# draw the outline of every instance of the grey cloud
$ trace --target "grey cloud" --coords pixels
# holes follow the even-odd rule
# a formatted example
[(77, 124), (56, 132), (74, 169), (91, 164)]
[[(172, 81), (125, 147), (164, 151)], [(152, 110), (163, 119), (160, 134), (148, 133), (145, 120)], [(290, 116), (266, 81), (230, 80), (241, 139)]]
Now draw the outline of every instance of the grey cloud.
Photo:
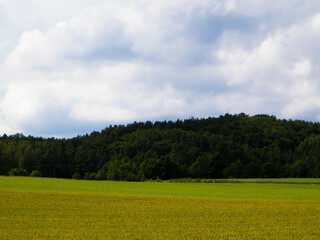
[(219, 40), (222, 35), (225, 31), (238, 31), (244, 34), (248, 32), (252, 32), (260, 26), (257, 23), (255, 18), (233, 14), (222, 15), (224, 16), (219, 15), (195, 16), (188, 21), (185, 28), (184, 33), (187, 38), (191, 38), (197, 44), (211, 44)]

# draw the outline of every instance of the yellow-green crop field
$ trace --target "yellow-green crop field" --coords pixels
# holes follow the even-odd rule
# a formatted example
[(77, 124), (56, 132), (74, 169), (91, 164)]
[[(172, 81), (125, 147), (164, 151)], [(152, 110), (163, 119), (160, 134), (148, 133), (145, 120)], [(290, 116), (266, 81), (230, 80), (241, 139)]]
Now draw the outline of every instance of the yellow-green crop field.
[[(139, 190), (139, 194), (116, 194), (112, 192), (96, 193), (73, 191), (55, 191), (19, 189), (15, 189), (4, 182), (17, 181), (26, 183), (36, 181), (49, 181), (53, 184), (59, 185), (63, 181), (71, 185), (92, 184), (92, 188), (104, 182), (94, 182), (65, 180), (49, 180), (25, 178), (10, 178), (0, 177), (0, 239), (291, 239), (320, 239), (320, 206), (319, 195), (313, 200), (270, 200), (226, 197), (222, 198), (216, 198), (208, 193), (209, 197), (165, 196), (147, 195)], [(144, 183), (149, 187), (165, 188), (171, 184), (177, 188), (182, 185), (187, 189), (188, 184), (160, 183), (155, 184)], [(208, 184), (190, 184), (193, 190), (198, 187), (207, 187), (211, 192), (216, 186), (222, 189), (218, 182)], [(258, 188), (258, 192), (269, 185), (251, 183), (247, 186), (238, 184), (239, 188), (249, 189)], [(309, 193), (320, 194), (320, 186), (298, 185), (299, 190), (303, 186), (309, 189)], [(125, 182), (105, 182), (105, 184), (113, 184), (117, 186), (127, 186)], [(145, 186), (141, 183), (132, 185), (128, 186)], [(288, 188), (295, 188), (293, 184), (288, 184)], [(275, 188), (284, 186), (275, 184)]]

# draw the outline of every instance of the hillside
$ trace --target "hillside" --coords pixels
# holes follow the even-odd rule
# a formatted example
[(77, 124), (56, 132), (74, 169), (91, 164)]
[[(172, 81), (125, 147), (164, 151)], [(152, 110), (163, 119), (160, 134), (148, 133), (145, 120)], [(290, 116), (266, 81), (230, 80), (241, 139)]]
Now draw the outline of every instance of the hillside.
[(110, 126), (99, 132), (93, 132), (89, 135), (75, 137), (71, 139), (37, 138), (20, 134), (10, 136), (4, 135), (0, 138), (0, 175), (28, 175), (34, 170), (38, 170), (44, 177), (77, 178), (93, 179), (132, 180), (183, 178), (231, 178), (320, 177), (320, 124), (302, 121), (282, 120), (277, 119), (273, 116), (263, 115), (250, 116), (243, 114), (232, 115), (227, 114), (216, 118), (196, 119), (192, 118), (184, 120), (157, 122), (134, 123), (126, 125)]

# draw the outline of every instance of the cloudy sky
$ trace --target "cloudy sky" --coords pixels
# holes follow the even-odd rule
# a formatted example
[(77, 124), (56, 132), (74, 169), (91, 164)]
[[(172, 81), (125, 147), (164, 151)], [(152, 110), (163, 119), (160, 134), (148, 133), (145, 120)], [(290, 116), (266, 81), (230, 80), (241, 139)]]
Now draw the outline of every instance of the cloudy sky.
[(70, 0), (0, 0), (0, 134), (21, 132), (27, 135), (50, 137), (70, 137), (100, 130), (112, 124), (124, 124), (137, 121), (175, 120), (179, 118), (218, 116), (225, 113), (270, 114), (281, 118), (320, 121), (320, 0), (288, 0), (284, 1), (256, 0)]

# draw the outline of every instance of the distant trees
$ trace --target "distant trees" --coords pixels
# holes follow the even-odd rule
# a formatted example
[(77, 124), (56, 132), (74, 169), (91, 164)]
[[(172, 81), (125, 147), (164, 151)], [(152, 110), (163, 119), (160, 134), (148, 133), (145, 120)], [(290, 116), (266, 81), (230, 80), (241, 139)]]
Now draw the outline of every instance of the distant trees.
[(12, 168), (8, 173), (9, 176), (28, 176), (28, 173), (26, 169), (18, 168)]
[(3, 135), (0, 139), (0, 175), (41, 175), (45, 177), (54, 177), (95, 180), (119, 180), (138, 181), (147, 179), (194, 178), (254, 178), (291, 177), (320, 177), (320, 124), (302, 121), (278, 120), (273, 116), (263, 115), (249, 116), (245, 114), (227, 114), (216, 118), (198, 119), (192, 118), (184, 120), (157, 122), (134, 123), (126, 125), (120, 125), (110, 126), (100, 132), (93, 132), (89, 135), (75, 137), (71, 139), (37, 138), (16, 134), (11, 136)]
[(72, 175), (72, 179), (77, 180), (79, 180), (81, 177), (79, 173), (75, 173)]
[(41, 172), (37, 170), (33, 170), (30, 174), (30, 177), (41, 177), (42, 176)]

